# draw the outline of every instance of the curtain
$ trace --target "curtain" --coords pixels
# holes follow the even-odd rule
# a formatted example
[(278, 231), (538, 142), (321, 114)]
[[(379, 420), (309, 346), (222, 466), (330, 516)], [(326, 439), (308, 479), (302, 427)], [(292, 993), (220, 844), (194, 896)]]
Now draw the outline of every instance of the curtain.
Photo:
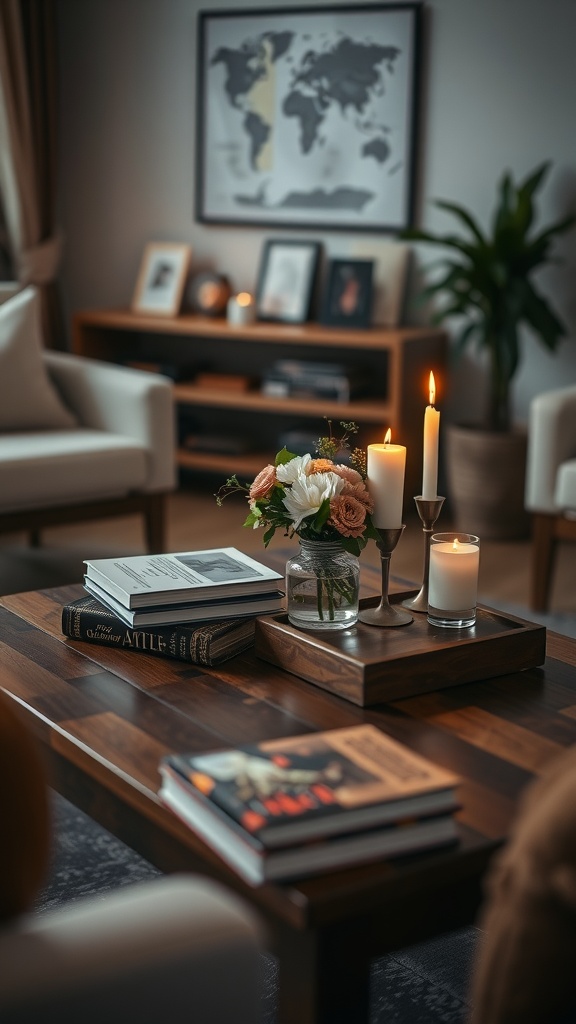
[(9, 249), (15, 275), (20, 285), (35, 284), (42, 294), (44, 335), (47, 348), (66, 348), (62, 308), (57, 282), (62, 242), (56, 223), (56, 197), (57, 135), (56, 131), (57, 87), (55, 9), (54, 0), (0, 0), (0, 194)]

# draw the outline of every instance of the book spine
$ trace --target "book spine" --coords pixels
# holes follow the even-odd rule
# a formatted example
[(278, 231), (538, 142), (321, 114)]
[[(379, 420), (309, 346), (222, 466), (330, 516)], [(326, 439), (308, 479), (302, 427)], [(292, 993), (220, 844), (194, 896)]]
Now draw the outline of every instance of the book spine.
[(113, 647), (171, 658), (196, 664), (211, 665), (210, 648), (209, 643), (201, 643), (200, 631), (176, 625), (144, 630), (130, 627), (114, 616), (94, 610), (78, 608), (70, 604), (62, 608), (62, 633), (70, 638)]

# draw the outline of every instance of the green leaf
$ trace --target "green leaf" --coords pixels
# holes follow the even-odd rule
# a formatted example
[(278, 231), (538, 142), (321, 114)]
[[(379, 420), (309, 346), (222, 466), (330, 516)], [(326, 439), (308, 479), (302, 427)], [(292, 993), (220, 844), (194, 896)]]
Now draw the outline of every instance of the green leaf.
[(290, 452), (284, 447), (276, 454), (274, 465), (276, 466), (283, 465), (293, 460), (296, 456), (295, 454)]
[(434, 203), (437, 207), (451, 213), (461, 220), (469, 229), (476, 238), (479, 244), (485, 245), (486, 241), (480, 228), (471, 214), (463, 207), (458, 204), (444, 200), (438, 200)]

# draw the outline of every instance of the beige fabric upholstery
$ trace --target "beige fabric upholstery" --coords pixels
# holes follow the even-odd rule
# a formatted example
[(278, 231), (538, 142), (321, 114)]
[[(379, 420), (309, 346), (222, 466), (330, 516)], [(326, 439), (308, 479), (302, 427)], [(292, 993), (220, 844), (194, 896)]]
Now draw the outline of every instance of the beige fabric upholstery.
[(576, 385), (545, 392), (535, 397), (531, 402), (529, 420), (527, 472), (525, 502), (528, 511), (555, 513), (568, 509), (576, 509), (576, 471), (574, 461), (576, 457)]
[(36, 916), (30, 915), (0, 930), (0, 1018), (4, 1024), (31, 1024), (40, 1020), (56, 1020), (61, 1024), (97, 1024), (136, 1021), (140, 1024), (239, 1024), (256, 1024), (260, 1019), (259, 972), (260, 929), (251, 910), (242, 900), (216, 882), (193, 876), (178, 875), (127, 887), (99, 900), (79, 900), (63, 909)]
[(63, 402), (48, 375), (43, 358), (41, 319), (41, 302), (39, 292), (34, 287), (27, 287), (0, 305), (0, 430), (6, 431), (65, 428), (75, 426), (76, 419)]

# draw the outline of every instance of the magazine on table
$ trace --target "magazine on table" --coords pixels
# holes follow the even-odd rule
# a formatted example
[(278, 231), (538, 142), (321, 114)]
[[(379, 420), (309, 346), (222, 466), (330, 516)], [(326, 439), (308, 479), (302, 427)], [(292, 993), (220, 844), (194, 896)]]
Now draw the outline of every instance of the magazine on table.
[(158, 607), (171, 604), (188, 604), (215, 599), (227, 599), (270, 592), (278, 587), (278, 583), (284, 576), (233, 547), (224, 547), (194, 551), (90, 560), (85, 561), (87, 579), (126, 608)]

